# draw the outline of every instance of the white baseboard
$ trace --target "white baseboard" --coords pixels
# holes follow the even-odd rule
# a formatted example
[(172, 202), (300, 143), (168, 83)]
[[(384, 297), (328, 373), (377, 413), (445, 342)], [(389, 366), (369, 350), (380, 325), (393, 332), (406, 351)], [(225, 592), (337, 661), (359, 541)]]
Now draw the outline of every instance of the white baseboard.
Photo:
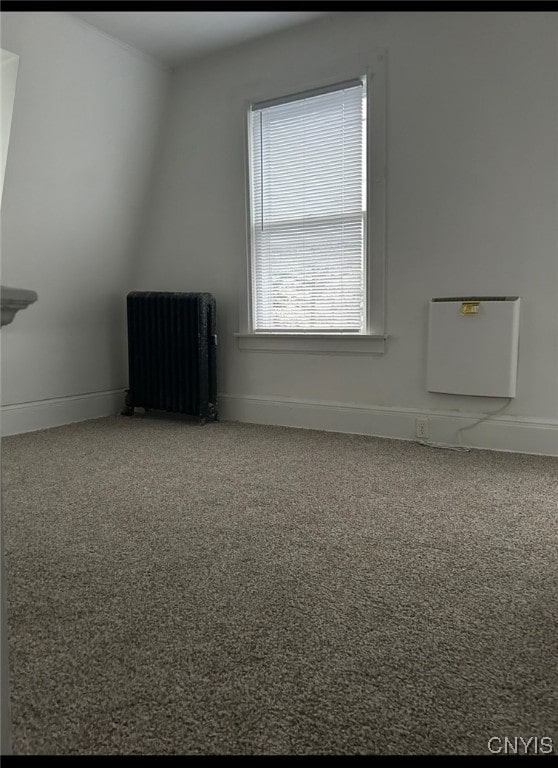
[[(476, 423), (484, 414), (369, 406), (334, 402), (234, 395), (222, 393), (218, 395), (220, 418), (225, 420), (313, 429), (409, 440), (415, 440), (415, 418), (424, 417), (429, 419), (430, 441), (455, 445), (457, 429)], [(1, 413), (1, 434), (5, 436), (38, 430), (119, 413), (124, 403), (124, 389), (3, 406)], [(531, 419), (501, 415), (486, 421), (462, 434), (463, 444), (473, 448), (558, 456), (558, 420)]]
[[(220, 419), (226, 420), (314, 429), (408, 440), (415, 440), (415, 418), (424, 417), (429, 419), (430, 441), (453, 445), (457, 444), (457, 430), (473, 424), (485, 414), (481, 413), (455, 413), (451, 412), (388, 407), (379, 407), (323, 401), (316, 401), (233, 395), (223, 393), (218, 396)], [(558, 456), (558, 420), (530, 419), (500, 415), (462, 433), (462, 442), (467, 447), (503, 451)]]
[(123, 408), (125, 391), (121, 389), (51, 399), (3, 406), (1, 410), (1, 434), (5, 436), (49, 428), (75, 422), (117, 414)]

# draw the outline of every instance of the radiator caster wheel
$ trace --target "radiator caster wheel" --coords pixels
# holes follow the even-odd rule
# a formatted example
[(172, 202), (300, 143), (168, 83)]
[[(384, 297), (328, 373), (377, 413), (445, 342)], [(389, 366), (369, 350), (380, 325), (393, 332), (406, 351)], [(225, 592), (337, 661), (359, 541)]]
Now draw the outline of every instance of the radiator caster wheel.
[(213, 403), (210, 403), (208, 407), (208, 416), (214, 421), (216, 421), (218, 417), (218, 411), (216, 407)]

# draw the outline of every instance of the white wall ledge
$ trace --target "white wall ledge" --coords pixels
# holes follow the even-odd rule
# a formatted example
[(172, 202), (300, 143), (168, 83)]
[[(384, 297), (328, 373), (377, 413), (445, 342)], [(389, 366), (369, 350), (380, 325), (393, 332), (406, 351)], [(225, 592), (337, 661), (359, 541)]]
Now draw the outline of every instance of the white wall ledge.
[(307, 333), (300, 334), (290, 333), (235, 333), (240, 351), (249, 351), (297, 352), (309, 354), (331, 353), (342, 354), (384, 354), (387, 335), (373, 334), (361, 334)]
[(38, 296), (36, 292), (31, 290), (15, 288), (7, 286), (1, 286), (0, 304), (1, 306), (1, 326), (9, 325), (13, 320), (16, 312), (27, 307), (31, 304), (37, 301)]

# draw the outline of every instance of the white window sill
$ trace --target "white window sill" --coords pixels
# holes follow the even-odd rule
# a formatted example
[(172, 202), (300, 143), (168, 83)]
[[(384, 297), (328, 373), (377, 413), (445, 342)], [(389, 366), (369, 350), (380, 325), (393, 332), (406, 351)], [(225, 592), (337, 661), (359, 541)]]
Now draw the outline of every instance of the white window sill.
[(301, 334), (287, 333), (235, 333), (240, 350), (247, 351), (268, 351), (314, 353), (374, 354), (381, 354), (385, 352), (385, 342), (388, 337), (384, 335), (364, 334), (319, 334), (305, 333)]

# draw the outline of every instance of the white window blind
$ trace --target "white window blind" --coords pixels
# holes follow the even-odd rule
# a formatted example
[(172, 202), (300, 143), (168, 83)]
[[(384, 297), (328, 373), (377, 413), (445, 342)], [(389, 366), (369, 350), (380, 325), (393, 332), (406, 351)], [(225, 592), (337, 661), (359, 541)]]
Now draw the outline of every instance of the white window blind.
[(252, 266), (252, 324), (255, 332), (330, 332), (366, 333), (366, 289), (365, 228), (366, 206), (366, 88), (363, 79), (318, 92), (253, 106), (250, 112), (250, 162)]

